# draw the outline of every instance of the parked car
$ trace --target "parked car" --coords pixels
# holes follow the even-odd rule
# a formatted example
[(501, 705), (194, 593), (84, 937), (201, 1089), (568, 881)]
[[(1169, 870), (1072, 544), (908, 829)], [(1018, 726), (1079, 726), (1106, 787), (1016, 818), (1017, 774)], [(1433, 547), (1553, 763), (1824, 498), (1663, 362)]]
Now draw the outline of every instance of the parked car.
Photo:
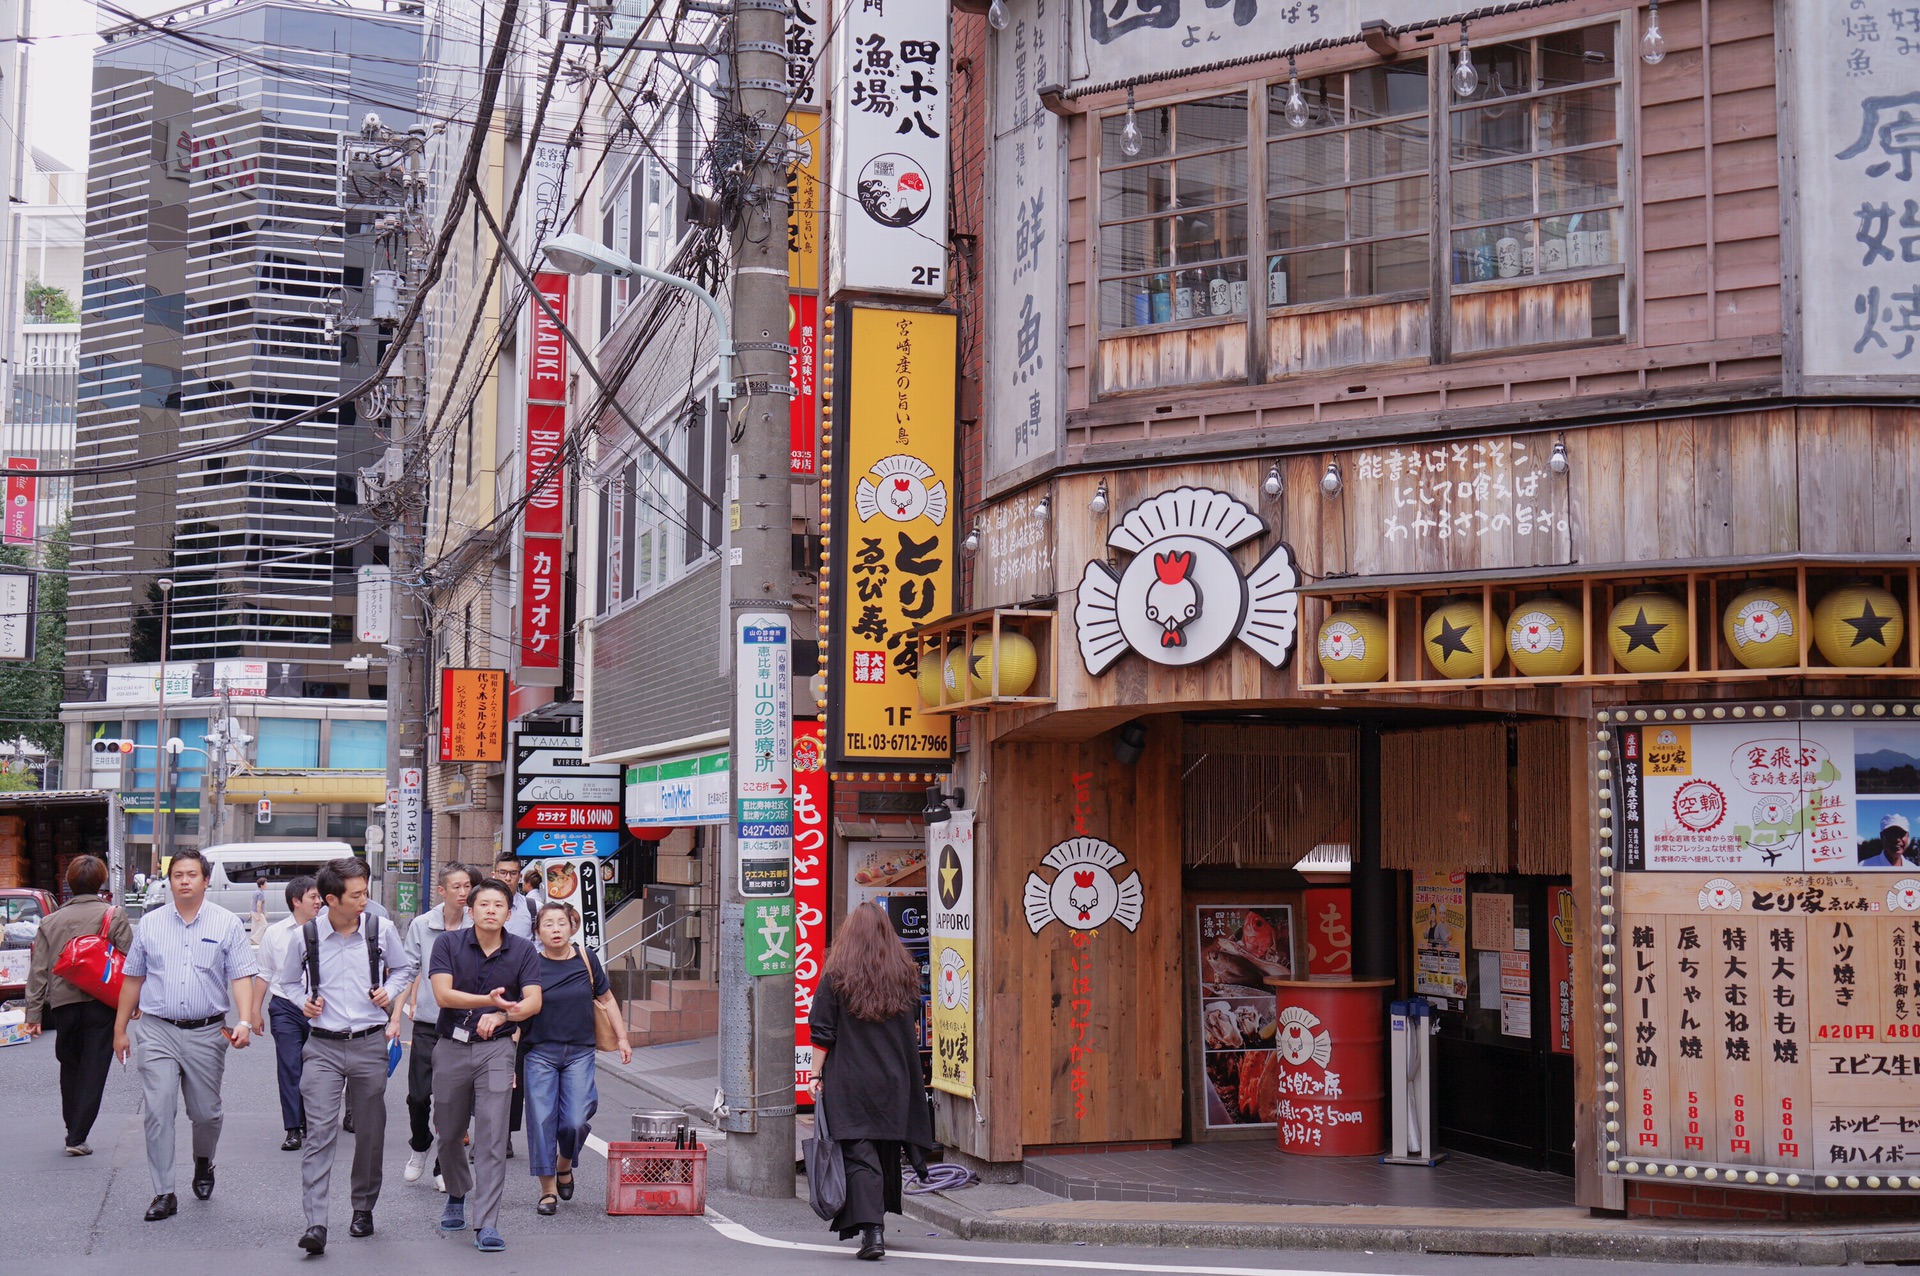
[(330, 860), (356, 855), (354, 848), (344, 841), (259, 841), (221, 844), (204, 848), (211, 869), (207, 899), (246, 919), (251, 915), (255, 889), (260, 878), (268, 879), (266, 909), (269, 923), (289, 914), (284, 895), (286, 882), (302, 874), (313, 875)]
[(0, 1000), (24, 996), (30, 960), (30, 950), (41, 920), (57, 908), (57, 901), (49, 892), (32, 888), (0, 888)]

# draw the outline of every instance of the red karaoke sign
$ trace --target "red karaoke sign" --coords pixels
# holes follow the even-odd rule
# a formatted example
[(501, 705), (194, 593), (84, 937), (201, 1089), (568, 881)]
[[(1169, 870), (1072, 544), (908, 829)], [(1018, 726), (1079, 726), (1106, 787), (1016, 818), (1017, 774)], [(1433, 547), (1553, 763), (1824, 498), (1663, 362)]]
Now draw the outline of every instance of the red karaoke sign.
[(563, 478), (568, 364), (563, 326), (568, 312), (570, 277), (552, 272), (536, 275), (535, 283), (542, 301), (531, 306), (531, 352), (528, 366), (526, 420), (522, 444), (524, 486), (527, 496), (521, 522), (520, 601), (517, 628), (516, 681), (545, 685), (556, 682), (561, 665), (564, 576), (565, 490)]

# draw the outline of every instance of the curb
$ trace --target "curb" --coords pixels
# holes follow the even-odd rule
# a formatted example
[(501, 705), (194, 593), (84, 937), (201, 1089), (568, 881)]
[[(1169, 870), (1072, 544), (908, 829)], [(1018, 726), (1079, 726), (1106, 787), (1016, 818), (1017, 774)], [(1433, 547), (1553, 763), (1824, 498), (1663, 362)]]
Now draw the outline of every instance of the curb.
[(617, 1061), (609, 1062), (602, 1057), (596, 1064), (597, 1068), (638, 1089), (667, 1109), (684, 1112), (691, 1118), (710, 1127), (718, 1128), (713, 1110), (698, 1103), (689, 1103), (652, 1082), (647, 1074)]
[(1546, 1227), (1409, 1226), (1348, 1223), (1260, 1224), (1057, 1220), (1003, 1217), (978, 1213), (942, 1192), (904, 1198), (906, 1215), (939, 1227), (964, 1240), (1030, 1244), (1082, 1244), (1132, 1247), (1360, 1251), (1750, 1265), (1824, 1267), (1874, 1262), (1905, 1263), (1920, 1261), (1920, 1228), (1778, 1231), (1624, 1226), (1571, 1232)]

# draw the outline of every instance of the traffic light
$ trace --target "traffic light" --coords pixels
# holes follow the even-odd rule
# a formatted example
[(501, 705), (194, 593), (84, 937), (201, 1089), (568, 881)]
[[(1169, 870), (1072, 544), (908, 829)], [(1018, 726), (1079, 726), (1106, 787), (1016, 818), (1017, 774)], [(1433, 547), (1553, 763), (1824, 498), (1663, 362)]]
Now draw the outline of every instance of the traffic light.
[(101, 738), (91, 741), (91, 749), (93, 764), (96, 768), (107, 769), (118, 767), (132, 754), (135, 748), (135, 742), (131, 739), (120, 738), (116, 739)]

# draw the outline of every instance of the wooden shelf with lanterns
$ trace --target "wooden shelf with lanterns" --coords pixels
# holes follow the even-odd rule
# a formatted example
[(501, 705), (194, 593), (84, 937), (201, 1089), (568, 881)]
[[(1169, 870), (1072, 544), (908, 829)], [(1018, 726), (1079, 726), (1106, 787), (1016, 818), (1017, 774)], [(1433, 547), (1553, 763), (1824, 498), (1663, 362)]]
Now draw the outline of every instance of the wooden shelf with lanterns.
[(1056, 614), (1050, 610), (994, 608), (953, 616), (917, 627), (908, 636), (919, 648), (919, 686), (924, 712), (949, 714), (1054, 705), (1057, 692), (1053, 657)]
[(1450, 582), (1422, 578), (1327, 580), (1302, 590), (1301, 689), (1338, 692), (1584, 683), (1733, 682), (1786, 677), (1920, 676), (1920, 564), (1907, 561), (1799, 557), (1705, 563), (1678, 572), (1631, 564), (1544, 570), (1522, 577), (1481, 574)]

